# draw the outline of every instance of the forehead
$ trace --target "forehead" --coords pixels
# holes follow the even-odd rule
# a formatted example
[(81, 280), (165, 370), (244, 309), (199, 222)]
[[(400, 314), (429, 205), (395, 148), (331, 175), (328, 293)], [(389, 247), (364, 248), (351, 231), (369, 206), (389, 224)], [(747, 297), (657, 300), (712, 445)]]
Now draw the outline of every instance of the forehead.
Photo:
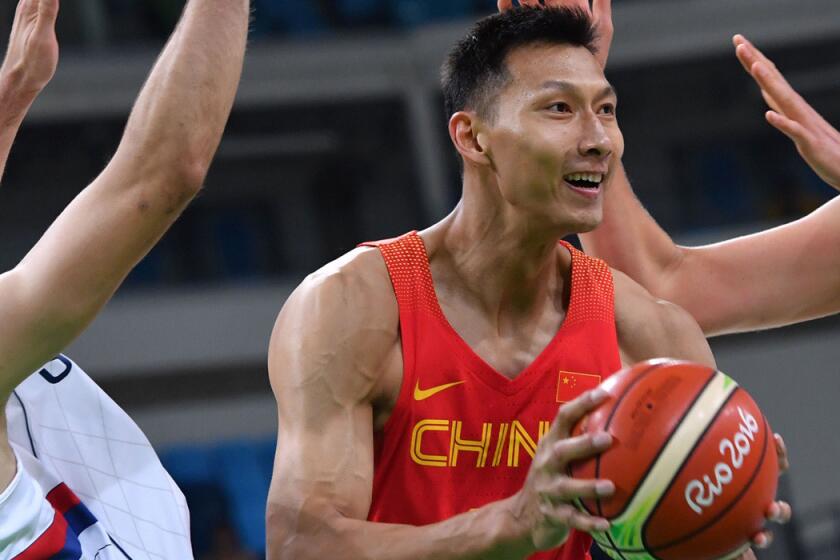
[(530, 45), (514, 49), (506, 58), (506, 66), (512, 78), (508, 85), (510, 89), (537, 93), (546, 82), (564, 82), (580, 86), (585, 89), (591, 88), (600, 90), (609, 85), (600, 66), (592, 53), (584, 47), (565, 45)]

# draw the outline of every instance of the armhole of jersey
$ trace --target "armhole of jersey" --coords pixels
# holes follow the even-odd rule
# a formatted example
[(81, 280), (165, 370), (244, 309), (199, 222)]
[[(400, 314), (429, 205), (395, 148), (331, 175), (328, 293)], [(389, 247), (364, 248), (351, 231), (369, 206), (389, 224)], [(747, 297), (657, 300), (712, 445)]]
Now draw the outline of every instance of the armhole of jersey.
[(393, 423), (398, 416), (406, 411), (415, 379), (417, 321), (416, 296), (418, 272), (410, 267), (405, 268), (406, 262), (398, 253), (408, 252), (409, 256), (414, 252), (406, 241), (414, 232), (401, 237), (384, 241), (363, 243), (361, 246), (377, 248), (383, 259), (390, 278), (394, 295), (398, 306), (399, 320), (399, 330), (403, 367), (401, 384), (398, 397), (390, 416), (386, 422), (383, 431), (387, 431), (389, 425)]

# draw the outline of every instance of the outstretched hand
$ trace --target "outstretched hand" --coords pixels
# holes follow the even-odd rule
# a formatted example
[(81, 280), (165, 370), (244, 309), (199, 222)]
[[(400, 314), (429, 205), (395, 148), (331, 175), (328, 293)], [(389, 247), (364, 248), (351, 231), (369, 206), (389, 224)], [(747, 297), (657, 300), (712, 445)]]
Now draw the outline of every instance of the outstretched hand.
[(4, 62), (0, 70), (0, 80), (15, 93), (31, 100), (44, 88), (54, 75), (58, 64), (59, 49), (55, 29), (55, 25), (59, 9), (59, 0), (19, 0)]
[(793, 140), (800, 154), (814, 171), (825, 181), (836, 189), (840, 190), (840, 133), (830, 124), (793, 89), (773, 62), (743, 36), (736, 35), (733, 41), (736, 47), (736, 54), (740, 62), (761, 88), (761, 92), (771, 110), (766, 113), (766, 118), (769, 123)]
[(501, 12), (513, 7), (517, 1), (520, 6), (541, 7), (557, 7), (578, 8), (590, 16), (597, 31), (596, 45), (597, 49), (596, 57), (602, 68), (606, 67), (614, 32), (611, 9), (611, 0), (591, 0), (591, 5), (589, 0), (498, 0), (498, 7)]

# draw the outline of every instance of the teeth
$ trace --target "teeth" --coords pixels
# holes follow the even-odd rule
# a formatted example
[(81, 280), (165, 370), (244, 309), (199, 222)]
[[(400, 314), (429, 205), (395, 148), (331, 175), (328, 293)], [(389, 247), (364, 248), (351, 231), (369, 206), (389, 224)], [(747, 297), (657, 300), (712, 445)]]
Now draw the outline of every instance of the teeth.
[(574, 173), (566, 176), (566, 180), (573, 181), (585, 181), (595, 183), (601, 183), (603, 179), (603, 174), (587, 173)]

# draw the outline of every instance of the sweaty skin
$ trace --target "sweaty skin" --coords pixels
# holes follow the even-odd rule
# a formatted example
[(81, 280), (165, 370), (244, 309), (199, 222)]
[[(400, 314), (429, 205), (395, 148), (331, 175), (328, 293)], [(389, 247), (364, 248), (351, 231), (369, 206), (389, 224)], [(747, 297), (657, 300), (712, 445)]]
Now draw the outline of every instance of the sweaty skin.
[[(0, 356), (0, 396), (4, 403), (14, 387), (39, 366), (53, 358), (91, 322), (135, 264), (148, 252), (200, 189), (219, 142), (237, 90), (245, 49), (249, 11), (248, 0), (189, 0), (177, 28), (152, 71), (134, 107), (121, 142), (113, 158), (99, 177), (76, 197), (20, 263), (0, 277)], [(4, 71), (0, 71), (0, 96), (15, 102), (0, 105), (0, 159), (4, 165), (13, 137), (30, 103), (53, 74), (58, 51), (53, 35), (59, 0), (22, 0), (19, 5)], [(7, 440), (5, 415), (0, 415), (0, 488), (5, 488), (15, 475), (16, 464)]]
[[(707, 335), (713, 335), (769, 328), (800, 322), (840, 312), (840, 200), (834, 199), (800, 220), (762, 232), (703, 247), (684, 247), (676, 245), (645, 210), (634, 195), (626, 175), (621, 169), (608, 188), (603, 225), (594, 232), (580, 237), (587, 251), (625, 272), (657, 296), (676, 302), (692, 314)], [(840, 134), (791, 87), (773, 63), (743, 37), (735, 36), (736, 54), (747, 72), (754, 78), (771, 110), (765, 115), (769, 123), (791, 138), (800, 154), (818, 175), (836, 189), (840, 189)]]
[[(605, 521), (580, 513), (568, 503), (576, 496), (609, 495), (614, 487), (609, 481), (572, 481), (563, 474), (569, 461), (594, 454), (610, 446), (591, 437), (569, 438), (572, 424), (603, 398), (589, 393), (562, 408), (550, 432), (542, 439), (523, 489), (512, 497), (438, 523), (421, 527), (366, 522), (372, 491), (374, 432), (383, 428), (397, 400), (403, 373), (397, 304), (383, 259), (375, 249), (357, 249), (308, 277), (287, 302), (279, 316), (270, 346), (269, 369), (279, 413), (278, 449), (268, 507), (268, 558), (309, 559), (329, 557), (400, 560), (525, 558), (536, 550), (556, 547), (564, 541), (570, 528), (585, 530), (604, 526)], [(442, 309), (460, 336), (489, 364), (511, 379), (539, 354), (563, 322), (568, 304), (571, 256), (557, 241), (566, 234), (595, 228), (601, 217), (601, 198), (585, 196), (570, 188), (562, 176), (583, 171), (609, 173), (622, 154), (623, 142), (613, 112), (615, 97), (594, 55), (579, 46), (529, 46), (512, 51), (507, 62), (513, 77), (499, 99), (498, 117), (491, 125), (470, 112), (456, 113), (450, 122), (450, 134), (465, 163), (463, 200), (450, 216), (422, 233)], [(622, 360), (627, 364), (654, 357), (668, 355), (714, 365), (706, 340), (690, 316), (676, 306), (656, 300), (623, 274), (615, 272), (616, 318)], [(545, 505), (547, 496), (558, 501), (556, 508)]]

